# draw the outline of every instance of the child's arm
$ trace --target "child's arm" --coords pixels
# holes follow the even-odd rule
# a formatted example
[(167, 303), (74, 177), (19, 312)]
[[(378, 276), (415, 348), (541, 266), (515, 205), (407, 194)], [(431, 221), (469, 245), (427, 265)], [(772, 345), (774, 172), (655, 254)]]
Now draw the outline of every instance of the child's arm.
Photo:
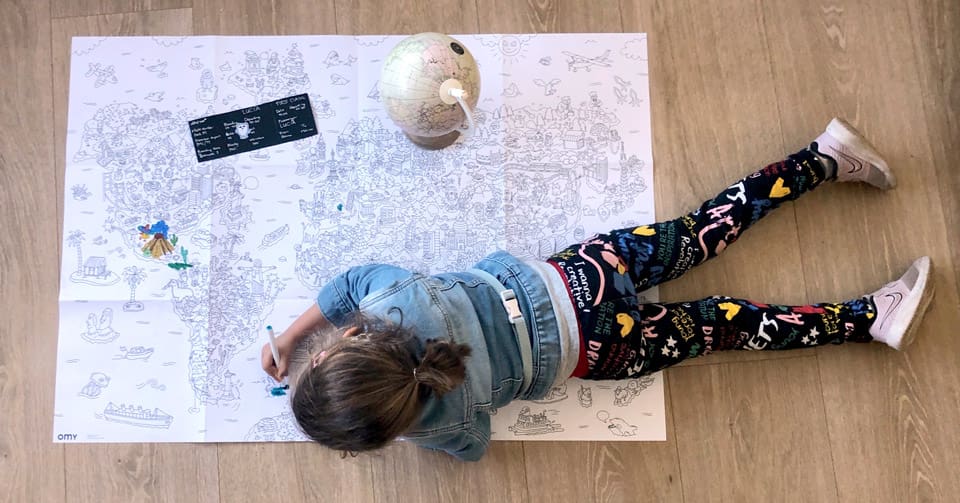
[(303, 313), (284, 331), (283, 335), (292, 337), (294, 347), (305, 337), (311, 333), (317, 331), (324, 331), (328, 329), (333, 328), (332, 325), (323, 314), (317, 304), (314, 303)]
[(386, 287), (410, 276), (410, 272), (397, 267), (381, 264), (371, 264), (351, 268), (333, 279), (322, 288), (315, 303), (295, 320), (276, 341), (281, 361), (275, 363), (268, 343), (262, 348), (261, 361), (263, 369), (278, 381), (287, 375), (293, 354), (301, 341), (310, 334), (328, 331), (334, 328), (342, 328), (350, 321), (352, 313), (359, 308), (359, 303), (370, 293)]
[(277, 349), (280, 356), (280, 362), (275, 362), (269, 344), (265, 344), (261, 352), (262, 368), (279, 382), (288, 373), (291, 359), (297, 347), (304, 338), (313, 333), (330, 329), (332, 325), (323, 314), (317, 304), (313, 303), (310, 307), (297, 318), (276, 340)]
[(323, 315), (335, 326), (341, 328), (347, 325), (351, 321), (353, 313), (359, 309), (360, 302), (369, 294), (390, 286), (411, 276), (411, 272), (398, 267), (382, 264), (372, 264), (353, 267), (337, 276), (323, 286), (317, 298), (317, 302)]

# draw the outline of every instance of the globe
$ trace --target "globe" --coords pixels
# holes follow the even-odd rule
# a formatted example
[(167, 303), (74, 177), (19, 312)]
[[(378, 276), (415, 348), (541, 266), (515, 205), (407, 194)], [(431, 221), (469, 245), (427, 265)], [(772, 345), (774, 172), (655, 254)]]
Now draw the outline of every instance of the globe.
[(390, 117), (416, 145), (430, 149), (438, 149), (452, 144), (461, 134), (465, 122), (472, 124), (471, 110), (479, 102), (480, 80), (478, 65), (472, 55), (463, 44), (448, 35), (437, 33), (421, 33), (402, 40), (388, 55), (383, 66), (380, 82), (380, 96)]

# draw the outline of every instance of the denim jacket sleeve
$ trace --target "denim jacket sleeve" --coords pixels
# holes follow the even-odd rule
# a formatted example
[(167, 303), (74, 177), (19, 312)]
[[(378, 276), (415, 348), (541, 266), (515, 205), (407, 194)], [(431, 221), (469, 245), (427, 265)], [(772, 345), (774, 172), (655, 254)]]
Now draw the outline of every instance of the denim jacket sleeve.
[(473, 423), (468, 427), (454, 431), (439, 433), (428, 436), (411, 438), (405, 438), (418, 446), (429, 449), (443, 451), (463, 461), (476, 461), (480, 460), (488, 448), (490, 440), (490, 419), (488, 414), (484, 412), (477, 412)]
[(411, 273), (404, 269), (389, 265), (381, 264), (372, 264), (353, 267), (342, 273), (326, 284), (320, 291), (317, 298), (317, 304), (324, 316), (335, 326), (342, 327), (349, 321), (351, 313), (357, 310), (361, 301), (370, 293), (387, 287), (403, 279), (410, 277)]

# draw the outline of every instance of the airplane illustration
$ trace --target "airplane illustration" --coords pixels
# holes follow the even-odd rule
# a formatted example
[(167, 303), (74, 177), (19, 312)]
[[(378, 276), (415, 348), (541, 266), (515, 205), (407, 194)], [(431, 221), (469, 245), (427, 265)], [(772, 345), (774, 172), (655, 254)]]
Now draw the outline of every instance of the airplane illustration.
[(613, 64), (609, 58), (610, 50), (607, 50), (603, 55), (593, 58), (565, 51), (562, 53), (569, 58), (567, 62), (568, 66), (568, 70), (575, 72), (581, 69), (590, 70), (592, 66), (610, 67)]

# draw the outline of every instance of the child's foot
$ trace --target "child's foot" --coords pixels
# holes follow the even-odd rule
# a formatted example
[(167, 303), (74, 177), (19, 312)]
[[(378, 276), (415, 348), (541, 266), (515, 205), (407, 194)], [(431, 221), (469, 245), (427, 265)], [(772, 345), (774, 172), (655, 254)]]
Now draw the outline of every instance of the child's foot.
[(894, 349), (901, 350), (905, 348), (912, 342), (921, 319), (932, 299), (934, 292), (934, 281), (929, 277), (932, 270), (932, 264), (929, 257), (925, 256), (916, 260), (902, 277), (886, 285), (870, 295), (877, 309), (876, 317), (868, 332), (875, 340), (885, 343)]
[(864, 182), (884, 190), (892, 188), (896, 185), (896, 179), (879, 153), (857, 130), (841, 119), (835, 117), (828, 125), (825, 130), (810, 146), (810, 150), (833, 161), (834, 172), (837, 180), (842, 182), (851, 181)]

